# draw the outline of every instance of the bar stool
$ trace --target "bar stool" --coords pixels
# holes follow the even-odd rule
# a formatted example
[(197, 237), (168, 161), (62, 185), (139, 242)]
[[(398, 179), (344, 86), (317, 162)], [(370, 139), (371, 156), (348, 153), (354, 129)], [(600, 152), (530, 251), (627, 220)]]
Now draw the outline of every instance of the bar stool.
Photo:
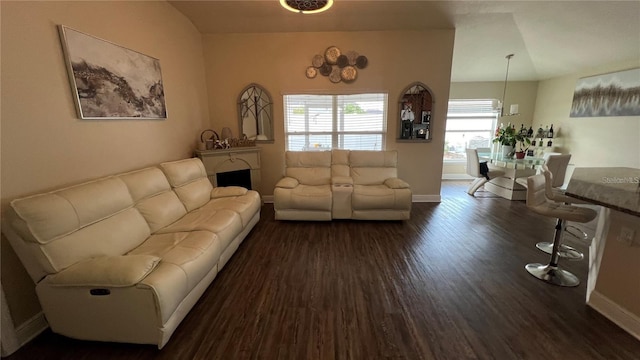
[[(567, 196), (561, 191), (554, 187), (555, 183), (553, 174), (545, 163), (542, 167), (542, 173), (545, 177), (545, 194), (548, 199), (556, 202), (560, 202), (568, 205), (573, 204), (587, 204), (587, 203), (578, 199)], [(563, 243), (561, 243), (558, 250), (558, 257), (570, 260), (582, 260), (584, 257), (583, 253), (572, 247)], [(567, 233), (579, 239), (586, 240), (588, 235), (573, 225), (567, 225), (565, 231)], [(535, 245), (538, 249), (548, 254), (552, 254), (553, 244), (552, 242), (539, 242)], [(572, 231), (581, 232), (577, 234)]]
[(557, 218), (557, 220), (550, 261), (548, 264), (532, 263), (526, 265), (525, 268), (531, 275), (541, 280), (554, 285), (563, 286), (577, 286), (580, 282), (576, 276), (558, 266), (560, 244), (566, 228), (566, 222), (571, 221), (584, 223), (593, 220), (597, 214), (594, 210), (551, 201), (545, 196), (546, 186), (545, 174), (539, 174), (527, 178), (528, 187), (526, 204), (529, 209), (534, 212), (544, 216), (553, 217)]

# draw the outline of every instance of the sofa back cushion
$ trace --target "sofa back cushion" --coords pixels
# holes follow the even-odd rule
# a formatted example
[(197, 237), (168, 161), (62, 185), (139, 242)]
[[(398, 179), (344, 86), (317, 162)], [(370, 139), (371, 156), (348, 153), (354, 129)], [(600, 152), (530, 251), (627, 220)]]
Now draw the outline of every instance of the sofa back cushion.
[(205, 205), (211, 198), (212, 185), (208, 179), (204, 165), (200, 159), (196, 158), (192, 158), (183, 160), (161, 163), (160, 167), (166, 176), (171, 186), (187, 211), (191, 211)]
[(286, 164), (285, 176), (295, 178), (300, 184), (307, 185), (326, 185), (331, 183), (331, 151), (319, 151), (301, 152), (287, 151), (285, 154), (285, 166)]
[(359, 150), (357, 151), (350, 151), (349, 156), (351, 171), (351, 175), (353, 179), (354, 185), (373, 185), (382, 184), (387, 178), (397, 178), (397, 153), (395, 150), (385, 151), (369, 151)]
[(146, 220), (152, 233), (178, 220), (186, 214), (186, 208), (172, 189), (167, 179), (162, 171), (158, 167), (153, 167), (132, 172), (120, 175), (120, 178), (127, 186), (134, 202), (135, 206)]
[(38, 260), (25, 262), (30, 267), (29, 272), (37, 282), (33, 274), (44, 275), (60, 271), (77, 262), (93, 257), (123, 254), (140, 245), (150, 234), (150, 230), (144, 218), (133, 206), (133, 200), (125, 183), (117, 177), (107, 177), (71, 187), (51, 192), (14, 200), (11, 203), (10, 226), (20, 239), (11, 241), (22, 241), (29, 252), (28, 256)]
[(350, 172), (349, 157), (350, 151), (348, 150), (332, 150), (332, 155), (331, 159), (332, 163), (331, 167), (332, 169), (332, 177), (350, 177)]

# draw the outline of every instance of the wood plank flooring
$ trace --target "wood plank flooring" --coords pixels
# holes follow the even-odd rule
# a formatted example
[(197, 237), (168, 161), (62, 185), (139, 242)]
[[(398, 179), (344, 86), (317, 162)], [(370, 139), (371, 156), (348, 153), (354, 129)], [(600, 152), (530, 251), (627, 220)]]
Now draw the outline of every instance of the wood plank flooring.
[[(548, 256), (535, 248), (536, 241), (552, 239), (554, 220), (528, 212), (524, 202), (503, 200), (480, 190), (475, 198), (465, 194), (465, 182), (444, 182), (441, 203), (414, 203), (410, 221), (398, 222), (338, 221), (326, 222), (275, 222), (272, 204), (263, 205), (261, 220), (176, 331), (164, 349), (159, 350), (153, 346), (80, 341), (45, 332), (14, 354), (10, 359), (377, 359), (640, 359), (640, 342), (584, 304), (588, 261), (560, 263), (583, 280), (578, 288), (564, 288), (548, 285), (530, 276), (523, 268), (527, 262), (547, 262)], [(586, 244), (573, 242), (581, 250), (587, 252)]]

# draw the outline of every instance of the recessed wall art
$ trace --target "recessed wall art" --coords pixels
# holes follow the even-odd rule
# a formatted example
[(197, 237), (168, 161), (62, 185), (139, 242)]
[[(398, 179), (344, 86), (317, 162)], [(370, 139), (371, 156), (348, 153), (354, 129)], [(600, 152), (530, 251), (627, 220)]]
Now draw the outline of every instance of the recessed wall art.
[(354, 51), (348, 51), (344, 54), (337, 46), (330, 46), (325, 50), (323, 54), (318, 54), (314, 55), (311, 62), (311, 66), (308, 66), (306, 70), (306, 76), (311, 79), (316, 77), (318, 73), (323, 76), (328, 77), (332, 83), (337, 83), (341, 82), (350, 83), (356, 80), (358, 75), (359, 70), (366, 68), (368, 64), (368, 59), (363, 55), (361, 55)]
[(159, 60), (101, 39), (60, 25), (59, 29), (73, 93), (79, 117), (83, 119), (165, 119), (167, 115), (160, 64)]
[(578, 79), (575, 89), (570, 113), (570, 117), (594, 117), (617, 116), (640, 116), (640, 68), (627, 70)]

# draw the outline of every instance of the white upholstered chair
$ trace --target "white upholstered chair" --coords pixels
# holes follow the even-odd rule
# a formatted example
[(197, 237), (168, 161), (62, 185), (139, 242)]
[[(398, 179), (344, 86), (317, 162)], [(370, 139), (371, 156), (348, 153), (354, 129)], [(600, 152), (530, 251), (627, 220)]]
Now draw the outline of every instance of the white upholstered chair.
[(480, 164), (478, 153), (478, 149), (466, 149), (466, 153), (467, 161), (466, 170), (467, 174), (475, 178), (475, 179), (470, 185), (467, 191), (468, 194), (473, 196), (477, 190), (487, 182), (492, 179), (506, 175), (505, 172), (492, 167), (488, 167), (488, 172), (485, 174), (481, 173)]
[(548, 199), (546, 195), (546, 180), (544, 174), (537, 174), (527, 178), (528, 186), (526, 204), (531, 211), (544, 216), (553, 217), (557, 219), (554, 238), (552, 245), (551, 257), (548, 264), (532, 263), (526, 265), (525, 268), (530, 274), (539, 279), (548, 283), (560, 286), (577, 286), (580, 282), (576, 276), (558, 266), (560, 244), (566, 228), (567, 221), (579, 222), (584, 223), (593, 220), (597, 214), (595, 210), (557, 202)]
[[(565, 181), (565, 177), (567, 172), (568, 165), (571, 158), (571, 154), (567, 154), (563, 155), (558, 153), (548, 153), (543, 157), (545, 161), (544, 164), (553, 175), (553, 181), (550, 186), (554, 189), (554, 193), (562, 193), (557, 189), (561, 188)], [(527, 186), (527, 177), (516, 178), (516, 183), (520, 184), (526, 188)]]

